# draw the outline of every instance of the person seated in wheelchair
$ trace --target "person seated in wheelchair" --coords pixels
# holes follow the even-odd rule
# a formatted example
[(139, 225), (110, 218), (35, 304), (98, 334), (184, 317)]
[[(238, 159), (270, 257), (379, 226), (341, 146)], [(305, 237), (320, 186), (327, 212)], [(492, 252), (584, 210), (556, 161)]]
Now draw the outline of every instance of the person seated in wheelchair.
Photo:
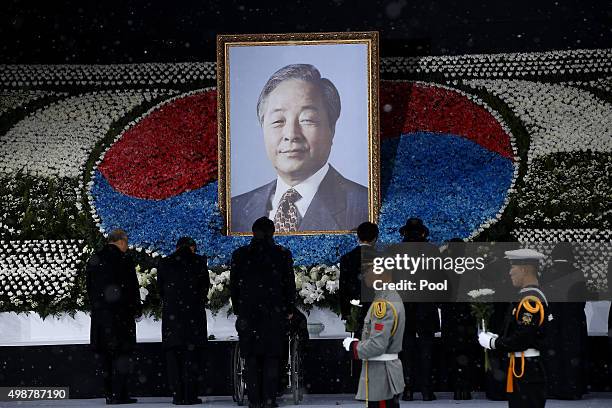
[[(360, 339), (350, 337), (343, 340), (343, 344), (346, 350), (352, 352), (353, 358), (363, 360), (362, 367), (356, 399), (366, 401), (366, 405), (371, 408), (378, 407), (399, 408), (399, 397), (405, 387), (402, 363), (397, 354), (402, 350), (403, 335), (405, 323), (405, 313), (402, 300), (398, 293), (394, 290), (375, 290), (374, 299), (364, 319), (363, 329)], [(385, 271), (379, 275), (374, 274), (371, 270), (364, 274), (364, 282), (368, 287), (372, 287), (375, 281), (391, 282), (391, 272)]]

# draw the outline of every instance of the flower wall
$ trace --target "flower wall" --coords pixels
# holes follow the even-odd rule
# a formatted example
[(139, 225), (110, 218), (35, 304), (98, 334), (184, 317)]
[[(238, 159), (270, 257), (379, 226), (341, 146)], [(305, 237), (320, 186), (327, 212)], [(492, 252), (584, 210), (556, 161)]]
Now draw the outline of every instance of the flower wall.
[[(149, 313), (159, 313), (159, 300), (155, 281), (157, 260), (171, 252), (178, 237), (191, 234), (209, 258), (211, 289), (208, 295), (213, 311), (229, 303), (228, 265), (232, 250), (248, 242), (248, 237), (224, 237), (217, 202), (217, 161), (215, 63), (161, 64), (42, 66), (0, 66), (0, 311), (35, 311), (42, 315), (88, 310), (83, 283), (83, 268), (88, 256), (103, 243), (105, 233), (119, 227), (128, 231), (137, 265), (142, 298)], [(456, 237), (468, 240), (492, 240), (609, 242), (611, 233), (612, 163), (612, 50), (578, 50), (561, 52), (397, 58), (381, 60), (380, 108), (381, 126), (381, 241), (392, 242), (399, 240), (397, 230), (409, 216), (419, 216), (429, 225), (432, 240), (440, 242)], [(306, 310), (313, 305), (337, 308), (338, 258), (355, 244), (354, 235), (280, 237), (278, 241), (292, 250), (296, 266), (297, 295)], [(607, 284), (602, 267), (585, 271), (589, 285), (601, 289)]]

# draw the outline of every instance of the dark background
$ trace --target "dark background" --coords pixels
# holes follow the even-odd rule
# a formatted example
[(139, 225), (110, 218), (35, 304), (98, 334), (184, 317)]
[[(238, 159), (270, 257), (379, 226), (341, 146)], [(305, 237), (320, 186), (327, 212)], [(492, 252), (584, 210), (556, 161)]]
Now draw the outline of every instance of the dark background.
[(68, 1), (49, 0), (42, 2), (19, 0), (3, 0), (0, 15), (0, 63), (104, 63), (215, 61), (215, 35), (221, 33), (308, 32), (376, 30), (381, 33), (381, 56), (414, 55), (435, 55), (539, 51), (582, 48), (607, 48), (612, 46), (612, 3), (607, 0), (537, 0), (487, 1), (453, 0), (427, 1), (401, 0), (372, 1), (368, 0), (289, 1), (177, 0), (151, 1), (138, 0)]

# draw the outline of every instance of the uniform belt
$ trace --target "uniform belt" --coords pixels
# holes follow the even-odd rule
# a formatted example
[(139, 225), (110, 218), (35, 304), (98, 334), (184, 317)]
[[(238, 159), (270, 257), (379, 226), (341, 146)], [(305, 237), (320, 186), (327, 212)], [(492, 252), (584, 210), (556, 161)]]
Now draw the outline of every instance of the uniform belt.
[(541, 355), (540, 354), (539, 350), (532, 348), (528, 348), (530, 349), (527, 349), (522, 352), (516, 352), (514, 353), (515, 357), (521, 357), (521, 356), (524, 352), (524, 357), (538, 357)]
[(397, 360), (399, 357), (397, 353), (393, 354), (384, 354), (371, 358), (368, 359), (368, 361), (390, 361)]

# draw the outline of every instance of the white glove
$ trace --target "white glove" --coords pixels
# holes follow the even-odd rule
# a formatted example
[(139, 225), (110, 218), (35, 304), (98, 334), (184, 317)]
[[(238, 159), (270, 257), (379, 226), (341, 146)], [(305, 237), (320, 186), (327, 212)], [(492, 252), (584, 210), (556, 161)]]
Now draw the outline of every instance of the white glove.
[(351, 344), (356, 341), (358, 341), (358, 339), (350, 337), (348, 337), (343, 340), (343, 347), (347, 350), (345, 351), (350, 351), (351, 349)]
[(498, 335), (490, 332), (481, 332), (478, 336), (478, 340), (480, 345), (486, 349), (494, 349), (495, 347), (495, 339), (499, 337)]

